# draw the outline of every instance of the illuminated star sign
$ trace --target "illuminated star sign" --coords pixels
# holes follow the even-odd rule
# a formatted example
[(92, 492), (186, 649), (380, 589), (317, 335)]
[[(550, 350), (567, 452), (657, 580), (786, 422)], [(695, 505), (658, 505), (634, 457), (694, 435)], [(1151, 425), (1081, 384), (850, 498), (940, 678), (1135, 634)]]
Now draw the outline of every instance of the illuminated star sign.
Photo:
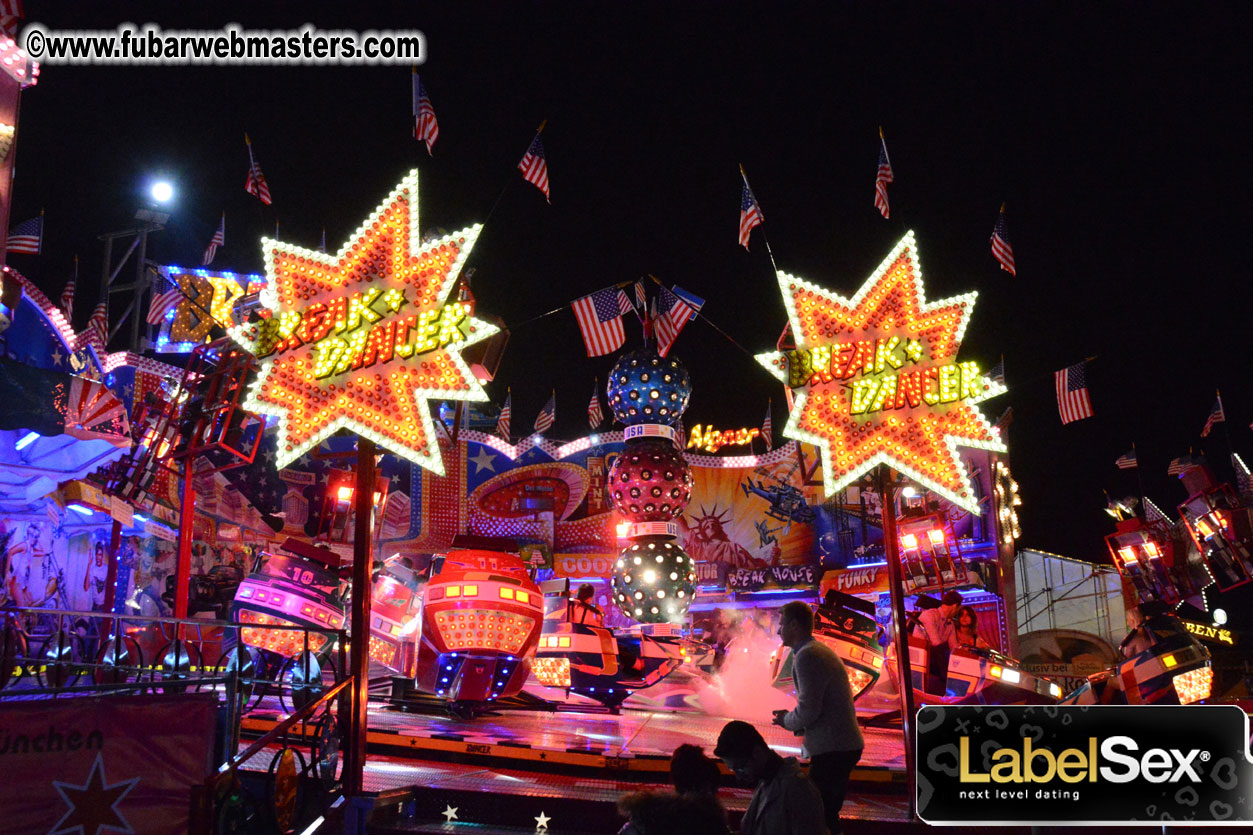
[(269, 239), (262, 239), (267, 281), (259, 300), (271, 315), (263, 321), (230, 328), (231, 337), (258, 357), (262, 365), (243, 408), (279, 417), (276, 467), (283, 468), (344, 427), (390, 451), (442, 475), (444, 471), (429, 405), (430, 400), (485, 401), (489, 398), (460, 355), (461, 350), (496, 333), (498, 328), (472, 316), (472, 305), (447, 299), (482, 227), (477, 225), (422, 244), (418, 224), (418, 174), (411, 171), (334, 256)]
[(956, 356), (976, 299), (975, 292), (927, 303), (914, 235), (909, 231), (850, 300), (782, 271), (777, 275), (797, 347), (792, 351), (762, 353), (756, 358), (771, 374), (794, 390), (795, 402), (783, 435), (815, 445), (821, 451), (826, 495), (832, 495), (880, 464), (886, 464), (962, 508), (979, 513), (978, 501), (960, 460), (958, 445), (1005, 452), (999, 433), (974, 405), (1007, 389), (984, 375), (972, 361), (957, 362)]

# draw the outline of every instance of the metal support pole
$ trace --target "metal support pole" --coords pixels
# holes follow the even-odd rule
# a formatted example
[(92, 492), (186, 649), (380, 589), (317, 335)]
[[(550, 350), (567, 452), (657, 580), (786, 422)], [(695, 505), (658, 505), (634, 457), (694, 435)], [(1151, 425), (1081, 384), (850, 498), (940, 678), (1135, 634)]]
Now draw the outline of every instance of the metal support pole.
[[(195, 495), (193, 485), (193, 458), (189, 456), (184, 460), (182, 478), (182, 498), (181, 503), (174, 608), (174, 616), (181, 619), (187, 617), (188, 605), (191, 550), (194, 527), (194, 511)], [(181, 637), (182, 629), (180, 624), (178, 637)]]
[[(116, 588), (122, 525), (115, 519), (112, 524), (105, 585), (104, 610), (110, 613), (114, 611), (116, 600)], [(108, 628), (103, 628), (101, 632), (107, 632)]]
[(366, 756), (366, 736), (368, 717), (369, 656), (368, 652), (370, 632), (372, 553), (375, 476), (375, 449), (373, 441), (358, 437), (356, 477), (354, 496), (354, 553), (352, 569), (350, 650), (349, 657), (350, 672), (354, 678), (351, 688), (353, 693), (349, 735), (351, 742), (346, 752), (343, 776), (346, 797), (360, 796), (363, 786), (363, 775)]
[(140, 351), (139, 338), (140, 323), (145, 320), (140, 315), (141, 303), (145, 295), (145, 275), (148, 231), (144, 230), (141, 234), (136, 265), (136, 288), (132, 305), (130, 351)]
[(891, 601), (893, 616), (893, 636), (897, 662), (898, 684), (901, 713), (910, 818), (914, 818), (916, 810), (915, 752), (913, 739), (915, 711), (909, 653), (908, 637), (905, 627), (905, 611), (902, 574), (896, 529), (894, 488), (895, 474), (887, 465), (881, 465), (876, 473), (882, 508), (882, 524), (885, 554), (889, 575)]
[(113, 245), (113, 237), (105, 237), (104, 240), (105, 245), (100, 286), (102, 300), (107, 299), (108, 291), (112, 278), (110, 274), (111, 260)]

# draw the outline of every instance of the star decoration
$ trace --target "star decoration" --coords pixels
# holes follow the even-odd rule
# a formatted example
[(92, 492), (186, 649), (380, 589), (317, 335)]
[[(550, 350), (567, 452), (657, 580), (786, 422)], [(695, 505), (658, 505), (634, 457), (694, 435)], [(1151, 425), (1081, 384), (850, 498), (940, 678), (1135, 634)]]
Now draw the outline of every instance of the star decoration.
[(476, 476), (481, 471), (486, 470), (490, 472), (495, 472), (493, 463), (495, 457), (486, 451), (488, 450), (484, 447), (480, 449), (477, 456), (468, 459), (468, 461), (474, 463), (476, 467), (475, 472)]
[(551, 818), (541, 811), (540, 815), (534, 818), (536, 822), (536, 828), (537, 830), (541, 829), (546, 830), (548, 829), (548, 824)]
[(50, 830), (49, 835), (78, 832), (84, 835), (98, 835), (103, 830), (131, 833), (135, 832), (116, 807), (141, 779), (135, 778), (110, 785), (106, 783), (102, 755), (98, 753), (84, 785), (77, 785), (60, 781), (53, 781), (53, 786), (70, 808)]
[(454, 820), (458, 820), (457, 812), (459, 807), (451, 807), (451, 804), (446, 804), (446, 808), (442, 815), (446, 818), (446, 822), (450, 822)]
[(777, 274), (798, 351), (761, 353), (756, 358), (776, 378), (795, 389), (795, 403), (783, 435), (817, 446), (821, 454), (826, 495), (834, 494), (876, 466), (884, 463), (962, 508), (978, 513), (978, 502), (956, 448), (960, 445), (1004, 452), (999, 433), (974, 405), (1007, 389), (978, 371), (974, 363), (955, 360), (975, 302), (975, 292), (927, 303), (913, 232), (908, 232), (850, 300), (782, 271)]
[(478, 225), (423, 243), (418, 226), (418, 174), (412, 170), (335, 255), (262, 238), (267, 282), (259, 297), (270, 318), (230, 328), (230, 336), (261, 359), (261, 367), (243, 408), (278, 417), (276, 467), (284, 468), (342, 428), (371, 439), (389, 451), (443, 475), (444, 470), (428, 401), (433, 400), (485, 401), (489, 398), (460, 355), (461, 350), (496, 333), (498, 328), (471, 315), (472, 305), (447, 298), (480, 232)]

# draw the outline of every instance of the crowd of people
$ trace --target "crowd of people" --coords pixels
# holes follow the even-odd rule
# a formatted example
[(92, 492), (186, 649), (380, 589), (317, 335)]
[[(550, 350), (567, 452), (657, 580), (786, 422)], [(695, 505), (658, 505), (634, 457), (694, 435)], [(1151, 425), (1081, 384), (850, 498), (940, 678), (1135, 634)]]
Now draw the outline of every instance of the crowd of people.
[[(754, 793), (738, 827), (741, 835), (840, 835), (839, 816), (851, 773), (863, 753), (864, 741), (855, 716), (852, 691), (843, 662), (830, 648), (813, 639), (813, 610), (803, 602), (790, 602), (780, 609), (779, 638), (792, 652), (797, 701), (795, 709), (775, 711), (773, 723), (802, 737), (802, 754), (810, 763), (807, 775), (795, 757), (784, 757), (771, 749), (755, 726), (740, 720), (730, 721), (721, 729), (713, 754), (744, 784), (754, 786)], [(717, 798), (720, 771), (716, 762), (695, 745), (681, 745), (671, 759), (672, 792), (636, 792), (622, 797), (618, 807), (627, 820), (619, 835), (727, 835), (730, 831), (726, 814)]]

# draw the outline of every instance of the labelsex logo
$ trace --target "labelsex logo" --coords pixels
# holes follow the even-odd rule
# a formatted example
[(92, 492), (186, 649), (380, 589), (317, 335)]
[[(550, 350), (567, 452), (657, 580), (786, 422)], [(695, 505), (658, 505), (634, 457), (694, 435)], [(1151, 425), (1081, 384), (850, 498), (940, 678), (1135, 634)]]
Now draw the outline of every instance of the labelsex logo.
[(1079, 748), (1067, 748), (1056, 754), (1044, 748), (1033, 748), (1031, 737), (1023, 739), (1021, 752), (1011, 748), (1002, 748), (991, 755), (994, 764), (988, 773), (971, 769), (969, 737), (960, 737), (960, 781), (964, 783), (1047, 783), (1056, 778), (1067, 783), (1098, 782), (1098, 778), (1115, 783), (1129, 783), (1142, 778), (1151, 783), (1179, 782), (1185, 779), (1194, 783), (1202, 782), (1194, 763), (1209, 761), (1209, 752), (1193, 748), (1185, 752), (1179, 749), (1150, 748), (1139, 754), (1139, 746), (1133, 738), (1119, 735), (1110, 737), (1099, 743), (1096, 737), (1089, 737), (1086, 751)]

